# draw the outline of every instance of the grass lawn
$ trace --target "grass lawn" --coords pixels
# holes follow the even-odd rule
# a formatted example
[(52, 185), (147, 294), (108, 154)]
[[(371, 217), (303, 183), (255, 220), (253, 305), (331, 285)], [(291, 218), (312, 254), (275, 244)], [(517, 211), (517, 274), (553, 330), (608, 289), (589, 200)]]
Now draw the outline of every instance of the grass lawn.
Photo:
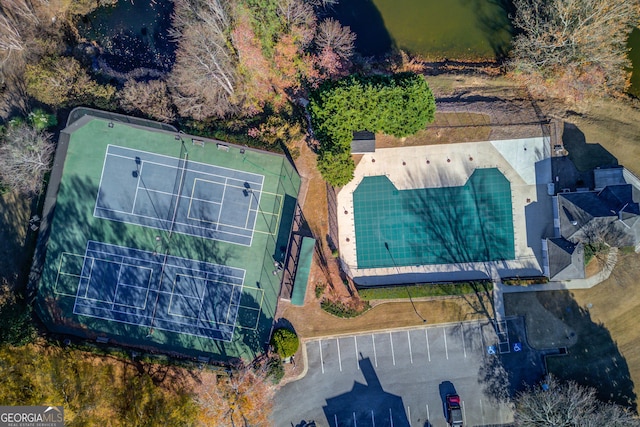
[(458, 295), (471, 294), (475, 292), (474, 284), (469, 283), (452, 283), (448, 284), (429, 284), (402, 286), (378, 287), (367, 288), (358, 290), (360, 297), (365, 300), (394, 299), (402, 299), (428, 297)]
[[(280, 302), (280, 315), (292, 324), (297, 334), (303, 338), (309, 338), (338, 335), (403, 327), (420, 326), (424, 325), (422, 319), (418, 317), (409, 301), (403, 302), (387, 302), (378, 304), (358, 317), (344, 319), (333, 316), (321, 309), (319, 302), (315, 300), (306, 302), (305, 307), (297, 307), (284, 302)], [(428, 324), (448, 323), (487, 318), (482, 308), (492, 304), (487, 295), (480, 295), (471, 297), (455, 297), (425, 301), (414, 301), (415, 307), (422, 317), (427, 319)]]
[(526, 315), (528, 339), (536, 348), (568, 347), (568, 355), (548, 358), (548, 370), (562, 379), (569, 379), (597, 388), (600, 399), (611, 400), (617, 403), (634, 406), (637, 396), (637, 386), (640, 382), (640, 349), (637, 344), (640, 339), (640, 331), (637, 327), (637, 314), (640, 310), (640, 294), (637, 290), (637, 279), (640, 275), (640, 254), (627, 254), (622, 256), (611, 277), (606, 281), (590, 289), (582, 290), (511, 294), (506, 296), (505, 303), (508, 315)]
[(376, 134), (376, 148), (388, 148), (406, 146), (413, 146), (443, 144), (482, 141), (488, 140), (492, 129), (488, 125), (490, 121), (490, 117), (486, 114), (474, 113), (454, 113), (436, 112), (434, 122), (414, 135), (403, 138), (397, 138), (392, 136), (381, 134)]

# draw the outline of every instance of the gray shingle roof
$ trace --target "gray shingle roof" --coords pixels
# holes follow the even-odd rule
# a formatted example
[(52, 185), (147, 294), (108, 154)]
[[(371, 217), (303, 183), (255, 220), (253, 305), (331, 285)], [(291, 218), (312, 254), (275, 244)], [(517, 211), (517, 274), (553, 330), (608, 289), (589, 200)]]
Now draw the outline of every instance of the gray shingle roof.
[(562, 280), (579, 279), (585, 277), (584, 258), (584, 254), (583, 245), (579, 243), (575, 244), (563, 238), (554, 238), (552, 239), (547, 239), (547, 243), (549, 263), (549, 276), (551, 280)]

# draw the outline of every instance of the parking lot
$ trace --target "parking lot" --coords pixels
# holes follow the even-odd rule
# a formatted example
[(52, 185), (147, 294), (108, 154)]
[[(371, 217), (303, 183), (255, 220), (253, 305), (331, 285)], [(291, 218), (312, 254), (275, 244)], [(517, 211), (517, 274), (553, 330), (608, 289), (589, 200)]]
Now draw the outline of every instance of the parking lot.
[[(307, 342), (308, 372), (302, 379), (285, 385), (277, 394), (274, 415), (274, 426), (297, 426), (312, 421), (318, 426), (425, 426), (442, 427), (446, 425), (445, 394), (456, 393), (461, 397), (465, 426), (507, 426), (514, 420), (509, 404), (498, 403), (494, 396), (508, 389), (507, 382), (511, 382), (510, 392), (528, 378), (538, 378), (542, 373), (542, 364), (537, 354), (527, 346), (521, 319), (512, 319), (508, 334), (504, 335), (501, 345), (492, 322), (469, 322), (322, 339)], [(505, 370), (495, 370), (496, 365), (504, 366)]]

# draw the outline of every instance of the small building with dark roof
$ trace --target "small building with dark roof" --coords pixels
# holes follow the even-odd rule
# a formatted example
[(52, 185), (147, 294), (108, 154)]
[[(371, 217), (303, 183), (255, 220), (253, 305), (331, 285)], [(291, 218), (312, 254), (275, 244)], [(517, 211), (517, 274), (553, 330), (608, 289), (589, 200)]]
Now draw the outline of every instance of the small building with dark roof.
[(376, 146), (376, 141), (374, 132), (364, 131), (353, 132), (353, 138), (351, 144), (351, 154), (360, 154), (371, 153), (375, 152)]

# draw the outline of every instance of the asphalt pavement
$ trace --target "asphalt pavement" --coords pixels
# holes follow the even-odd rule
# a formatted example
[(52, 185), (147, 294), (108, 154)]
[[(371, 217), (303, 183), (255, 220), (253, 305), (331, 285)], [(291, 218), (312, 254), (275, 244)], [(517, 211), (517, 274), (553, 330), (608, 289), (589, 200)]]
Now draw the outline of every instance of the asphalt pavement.
[(395, 426), (446, 427), (445, 394), (456, 393), (461, 397), (465, 426), (509, 426), (513, 420), (512, 407), (501, 398), (514, 393), (525, 384), (537, 381), (544, 371), (541, 355), (527, 345), (522, 318), (513, 318), (506, 321), (497, 334), (493, 322), (479, 321), (325, 338), (306, 342), (308, 370), (303, 378), (285, 385), (277, 394), (273, 420), (274, 426), (301, 427), (312, 421), (317, 426)]

